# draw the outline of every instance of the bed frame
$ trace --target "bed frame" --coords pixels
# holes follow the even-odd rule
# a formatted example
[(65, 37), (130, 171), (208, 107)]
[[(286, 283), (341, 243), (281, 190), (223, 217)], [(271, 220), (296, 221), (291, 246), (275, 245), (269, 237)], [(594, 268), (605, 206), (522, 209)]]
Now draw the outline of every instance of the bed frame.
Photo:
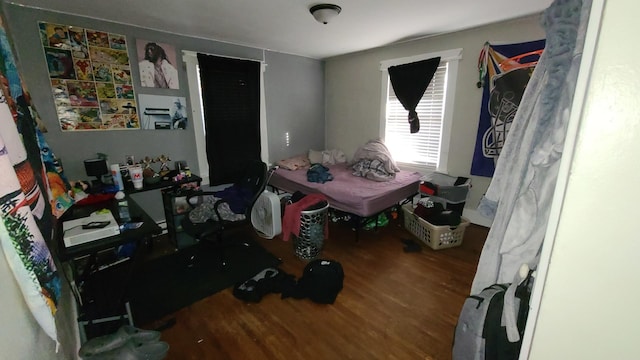
[(293, 194), (294, 192), (299, 191), (305, 194), (316, 193), (322, 193), (328, 198), (330, 207), (337, 210), (350, 214), (356, 231), (357, 231), (373, 217), (377, 217), (381, 213), (407, 199), (411, 199), (418, 193), (421, 174), (415, 172), (403, 171), (397, 172), (394, 180), (383, 182), (379, 182), (352, 175), (352, 169), (345, 164), (327, 165), (334, 179), (323, 184), (319, 183), (309, 182), (306, 175), (307, 170), (303, 169), (292, 171), (281, 168), (275, 169), (269, 181), (269, 185), (275, 189)]

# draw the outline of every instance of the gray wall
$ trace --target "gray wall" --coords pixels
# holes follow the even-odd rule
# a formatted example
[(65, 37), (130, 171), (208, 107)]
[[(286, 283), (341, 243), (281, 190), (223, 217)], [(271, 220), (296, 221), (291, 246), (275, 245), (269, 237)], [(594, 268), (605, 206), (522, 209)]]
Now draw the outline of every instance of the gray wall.
[[(87, 179), (82, 160), (94, 157), (97, 152), (106, 153), (111, 163), (124, 162), (125, 155), (133, 155), (138, 159), (148, 156), (169, 155), (172, 160), (186, 160), (194, 173), (199, 174), (193, 126), (184, 131), (130, 130), (75, 132), (61, 132), (57, 119), (45, 59), (38, 32), (38, 21), (83, 27), (126, 35), (136, 94), (148, 94), (186, 97), (188, 105), (190, 100), (185, 69), (181, 59), (181, 50), (187, 50), (212, 54), (260, 60), (266, 58), (265, 89), (267, 121), (269, 130), (274, 136), (269, 136), (270, 159), (279, 159), (300, 151), (303, 143), (313, 135), (313, 145), (324, 144), (324, 130), (323, 65), (321, 61), (296, 56), (266, 52), (260, 49), (161, 32), (137, 27), (13, 5), (5, 3), (4, 8), (10, 34), (13, 38), (21, 71), (36, 108), (48, 129), (46, 138), (55, 154), (62, 160), (67, 177), (71, 180)], [(140, 86), (135, 42), (137, 38), (173, 44), (176, 48), (180, 81), (180, 90), (145, 88)], [(159, 191), (152, 192), (135, 194), (135, 199), (157, 220), (164, 219)], [(287, 149), (283, 144), (283, 131), (289, 131), (295, 143)]]
[[(325, 129), (324, 120), (325, 116), (324, 101), (324, 63), (315, 60), (271, 52), (266, 52), (267, 67), (265, 75), (265, 89), (267, 118), (269, 125), (268, 129), (269, 145), (269, 161), (274, 162), (295, 155), (305, 153), (311, 148), (316, 149), (323, 149), (325, 142), (324, 134)], [(286, 146), (285, 137), (286, 132), (290, 134), (288, 147)]]
[[(535, 40), (544, 38), (544, 32), (539, 24), (537, 15), (511, 21), (498, 23), (463, 31), (370, 50), (338, 57), (327, 59), (325, 68), (326, 76), (325, 88), (326, 104), (326, 130), (327, 148), (341, 148), (349, 157), (360, 146), (370, 139), (379, 136), (381, 100), (381, 80), (380, 61), (458, 48), (463, 48), (463, 57), (460, 61), (455, 100), (448, 166), (449, 173), (458, 176), (469, 176), (477, 132), (482, 92), (475, 86), (478, 80), (477, 59), (483, 45), (486, 41), (497, 43), (508, 43)], [(475, 209), (481, 197), (489, 185), (490, 178), (473, 176), (471, 181), (473, 185), (467, 207)]]

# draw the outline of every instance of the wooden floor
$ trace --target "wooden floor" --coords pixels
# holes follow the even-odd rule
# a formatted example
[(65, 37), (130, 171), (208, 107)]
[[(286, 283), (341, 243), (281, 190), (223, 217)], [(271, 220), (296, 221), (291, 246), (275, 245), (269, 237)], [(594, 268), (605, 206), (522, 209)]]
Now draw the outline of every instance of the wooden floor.
[[(163, 319), (175, 318), (176, 324), (162, 332), (162, 340), (170, 343), (169, 359), (450, 359), (454, 327), (464, 300), (468, 294), (488, 228), (472, 225), (468, 226), (462, 247), (434, 251), (424, 245), (420, 252), (404, 252), (402, 239), (415, 239), (397, 220), (377, 231), (362, 231), (357, 243), (354, 234), (345, 224), (331, 223), (321, 258), (339, 260), (345, 272), (344, 287), (333, 305), (317, 304), (307, 299), (281, 299), (278, 294), (268, 294), (260, 303), (245, 303), (235, 298), (230, 288), (202, 300)], [(296, 258), (291, 242), (284, 242), (279, 238), (268, 240), (256, 237), (264, 247), (282, 259), (282, 270), (299, 278), (307, 262)], [(162, 324), (163, 320), (140, 327), (152, 328)]]

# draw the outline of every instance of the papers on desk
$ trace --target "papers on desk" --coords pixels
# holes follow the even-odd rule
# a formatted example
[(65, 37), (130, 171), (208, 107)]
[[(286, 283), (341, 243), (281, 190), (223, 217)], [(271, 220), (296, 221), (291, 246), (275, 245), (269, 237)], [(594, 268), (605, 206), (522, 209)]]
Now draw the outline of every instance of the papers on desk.
[[(94, 213), (87, 217), (67, 221), (63, 222), (63, 237), (65, 246), (70, 247), (120, 234), (119, 226), (112, 213), (110, 211), (106, 212), (100, 212)], [(103, 221), (109, 221), (108, 225), (102, 228), (84, 229), (83, 226), (93, 222), (101, 222)]]

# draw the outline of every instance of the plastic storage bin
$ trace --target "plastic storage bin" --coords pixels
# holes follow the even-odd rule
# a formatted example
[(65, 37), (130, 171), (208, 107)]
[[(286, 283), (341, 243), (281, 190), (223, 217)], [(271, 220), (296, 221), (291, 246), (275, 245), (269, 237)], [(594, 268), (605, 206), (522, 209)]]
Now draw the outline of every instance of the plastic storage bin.
[(451, 227), (446, 225), (442, 226), (437, 226), (430, 223), (414, 214), (413, 205), (409, 203), (402, 206), (403, 211), (404, 223), (405, 228), (431, 248), (437, 250), (459, 246), (461, 245), (464, 237), (465, 228), (471, 223), (465, 218), (461, 218), (461, 223), (456, 227)]
[[(435, 198), (442, 198), (446, 203), (446, 209), (455, 211), (462, 215), (468, 194), (471, 187), (471, 181), (469, 178), (461, 177), (456, 177), (445, 174), (435, 172), (424, 176), (420, 179), (423, 181), (420, 185), (420, 193)], [(435, 193), (430, 193), (429, 190), (433, 190), (424, 185), (425, 181), (437, 186)]]
[(302, 211), (300, 216), (301, 220), (299, 236), (293, 236), (294, 252), (298, 258), (305, 260), (315, 259), (321, 252), (325, 236), (325, 227), (327, 222), (329, 203), (324, 201), (310, 209)]

